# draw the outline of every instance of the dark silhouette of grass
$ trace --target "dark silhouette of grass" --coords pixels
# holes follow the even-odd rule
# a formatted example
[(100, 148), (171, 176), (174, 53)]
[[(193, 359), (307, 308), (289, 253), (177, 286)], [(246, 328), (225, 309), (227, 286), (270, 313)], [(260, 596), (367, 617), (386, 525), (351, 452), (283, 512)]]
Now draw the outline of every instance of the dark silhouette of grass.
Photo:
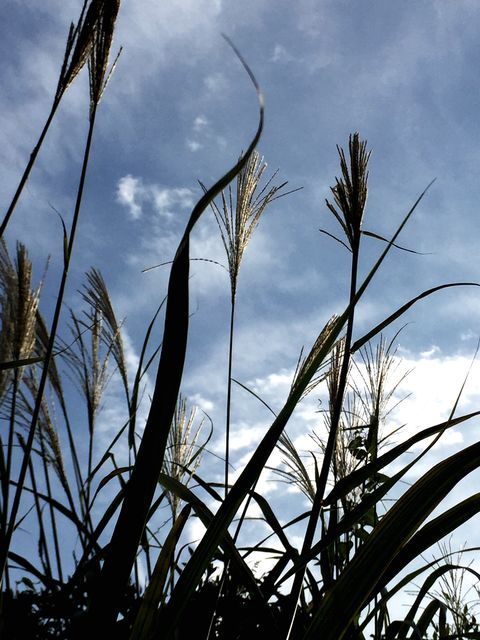
[[(63, 271), (50, 328), (39, 311), (41, 285), (33, 286), (31, 264), (25, 247), (19, 244), (14, 262), (3, 242), (0, 254), (0, 391), (2, 431), (0, 446), (0, 562), (2, 567), (1, 632), (5, 638), (123, 638), (131, 640), (178, 639), (189, 637), (250, 640), (274, 634), (277, 638), (339, 640), (478, 637), (478, 624), (462, 599), (460, 581), (443, 582), (444, 592), (433, 591), (436, 581), (468, 572), (480, 579), (471, 567), (449, 562), (450, 551), (444, 549), (438, 563), (424, 563), (422, 554), (480, 511), (479, 493), (443, 511), (442, 504), (455, 485), (480, 466), (480, 443), (476, 443), (439, 462), (402, 493), (401, 480), (447, 430), (480, 414), (455, 415), (462, 388), (447, 420), (421, 431), (400, 444), (390, 444), (385, 427), (389, 402), (401, 379), (391, 380), (395, 359), (393, 340), (387, 343), (382, 333), (416, 303), (445, 288), (477, 284), (449, 282), (417, 294), (354, 342), (356, 307), (430, 186), (416, 199), (390, 240), (363, 230), (368, 188), (369, 149), (358, 133), (350, 135), (347, 153), (339, 146), (340, 172), (326, 205), (340, 227), (341, 237), (332, 236), (350, 251), (348, 306), (324, 323), (306, 356), (301, 353), (288, 397), (237, 479), (230, 482), (230, 417), (236, 406), (232, 403), (234, 318), (240, 262), (265, 207), (286, 192), (263, 178), (256, 148), (263, 132), (264, 98), (252, 71), (231, 42), (255, 88), (259, 104), (259, 123), (246, 152), (201, 198), (192, 211), (171, 266), (167, 295), (147, 328), (136, 373), (130, 383), (121, 329), (100, 270), (90, 269), (81, 295), (85, 313), (70, 312), (71, 341), (59, 339), (64, 294), (78, 226), (98, 107), (111, 73), (108, 64), (119, 0), (94, 0), (85, 3), (78, 23), (70, 31), (52, 111), (4, 217), (0, 234), (6, 229), (63, 94), (85, 64), (89, 70), (89, 124), (71, 228), (64, 227)], [(181, 393), (189, 326), (189, 240), (196, 223), (208, 208), (213, 208), (227, 254), (232, 300), (226, 398), (225, 474), (221, 483), (203, 479), (201, 461), (210, 437)], [(302, 398), (324, 382), (330, 398), (325, 418), (328, 435), (325, 441), (312, 434), (312, 449), (307, 461), (285, 430)], [(286, 524), (256, 486), (275, 448), (284, 456), (278, 477), (302, 490), (311, 506)], [(125, 396), (125, 420), (109, 444), (100, 449), (96, 426), (105, 387), (116, 370)], [(87, 408), (87, 427), (73, 423), (59, 363), (66, 363)], [(424, 581), (416, 600), (402, 620), (390, 620), (390, 599), (421, 575)], [(239, 545), (239, 534), (250, 503), (255, 503), (271, 534)], [(139, 408), (144, 377), (160, 355), (144, 431), (139, 433)], [(38, 552), (33, 559), (17, 552), (16, 537), (28, 515), (38, 539)], [(382, 251), (362, 281), (359, 276), (364, 234), (381, 242)], [(67, 541), (61, 538), (59, 520), (68, 525), (78, 543), (73, 570), (67, 571), (63, 563)], [(195, 547), (186, 547), (182, 535), (190, 518), (198, 518), (207, 530)], [(255, 552), (272, 559), (270, 571), (259, 576), (248, 562)], [(165, 319), (160, 348), (150, 346), (158, 313), (165, 302)], [(290, 526), (303, 521), (306, 533), (297, 549), (289, 538)], [(400, 457), (419, 442), (425, 447), (406, 465)], [(128, 464), (118, 463), (118, 444), (124, 442), (129, 454)], [(16, 589), (11, 584), (12, 567), (25, 573)], [(169, 519), (159, 525), (162, 506), (168, 506)], [(55, 406), (60, 407), (60, 428), (52, 417)], [(204, 493), (219, 506), (211, 511)], [(81, 438), (87, 441), (87, 456), (82, 455)], [(102, 494), (105, 507), (96, 507)], [(235, 533), (229, 531), (237, 518)]]

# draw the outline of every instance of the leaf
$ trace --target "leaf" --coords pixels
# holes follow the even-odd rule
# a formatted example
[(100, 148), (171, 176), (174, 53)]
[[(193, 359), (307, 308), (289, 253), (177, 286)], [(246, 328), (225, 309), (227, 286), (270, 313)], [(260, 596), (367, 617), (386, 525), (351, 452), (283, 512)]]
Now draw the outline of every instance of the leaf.
[[(328, 534), (323, 536), (320, 541), (312, 546), (308, 554), (299, 557), (292, 568), (283, 576), (279, 584), (286, 580), (329, 546), (341, 535), (351, 530), (357, 523), (361, 522), (365, 514), (374, 507), (425, 454), (433, 446), (433, 442), (412, 461), (390, 478), (386, 477), (383, 483), (373, 491), (364, 495), (360, 503), (344, 515), (334, 528), (330, 528)], [(384, 467), (410, 448), (412, 441), (417, 439), (421, 440), (456, 424), (457, 419), (461, 422), (473, 416), (469, 415), (457, 418), (424, 430), (372, 462), (353, 472), (345, 478), (339, 481), (330, 494), (324, 501), (324, 505), (332, 504), (332, 495), (337, 494), (336, 500), (341, 498), (367, 479), (371, 477), (372, 469), (376, 469), (379, 462)], [(360, 529), (357, 533), (359, 538), (366, 538), (370, 536), (366, 531)], [(352, 484), (352, 479), (355, 479), (355, 484)], [(349, 489), (345, 491), (345, 485)]]
[(176, 545), (190, 514), (191, 506), (187, 504), (180, 512), (166, 538), (160, 553), (159, 554), (154, 568), (151, 579), (141, 601), (141, 604), (132, 629), (130, 640), (144, 640), (150, 637), (153, 632), (158, 614), (158, 608), (164, 597), (165, 583), (172, 565), (172, 561)]
[[(12, 551), (8, 551), (8, 558), (13, 561), (26, 570), (34, 576), (43, 583), (46, 588), (53, 590), (57, 589), (60, 583), (56, 580), (50, 578), (42, 573), (24, 557)], [(31, 589), (35, 591), (35, 587), (28, 578), (25, 577), (21, 579), (26, 583), (28, 582), (33, 585)]]
[[(446, 564), (437, 568), (429, 574), (419, 591), (416, 598), (409, 611), (404, 621), (413, 623), (423, 599), (428, 595), (438, 578), (448, 572), (458, 570), (458, 569), (472, 573), (477, 580), (480, 580), (480, 574), (469, 567), (465, 567), (458, 565)], [(406, 629), (404, 634), (403, 631), (399, 633), (398, 640), (406, 640)], [(421, 624), (425, 624), (426, 620)]]
[(411, 307), (418, 301), (429, 296), (434, 293), (443, 289), (461, 286), (480, 286), (480, 284), (471, 282), (463, 282), (457, 283), (444, 284), (427, 290), (410, 300), (361, 338), (356, 341), (351, 348), (351, 353), (353, 353), (362, 347), (366, 343), (406, 312)]
[[(439, 559), (437, 559), (409, 573), (405, 576), (393, 587), (388, 591), (384, 588), (380, 588), (381, 595), (380, 599), (363, 620), (361, 626), (361, 630), (365, 629), (374, 617), (378, 608), (385, 609), (387, 603), (392, 597), (401, 592), (404, 588), (415, 580), (423, 573), (429, 569), (438, 566)], [(462, 552), (467, 552), (480, 551), (479, 547), (462, 549)], [(452, 552), (441, 557), (442, 561), (455, 554), (457, 552)]]
[[(374, 238), (380, 240), (384, 242), (388, 242), (388, 240), (382, 236), (373, 232), (365, 231), (367, 230), (362, 230), (361, 233), (366, 236)], [(391, 245), (400, 250), (418, 255), (432, 255), (430, 254), (421, 252), (403, 247), (399, 245), (394, 243), (395, 244)]]
[(259, 140), (263, 129), (264, 114), (263, 97), (259, 85), (245, 62), (234, 46), (230, 43), (256, 88), (260, 111), (257, 131), (246, 152), (230, 170), (201, 197), (192, 212), (174, 258), (169, 280), (162, 350), (149, 414), (132, 473), (130, 477), (121, 510), (111, 539), (109, 552), (106, 557), (96, 588), (92, 596), (89, 618), (90, 628), (97, 633), (103, 633), (116, 618), (121, 595), (128, 581), (145, 525), (146, 517), (152, 501), (160, 471), (162, 467), (167, 440), (177, 401), (185, 361), (189, 319), (189, 240), (192, 229), (204, 211), (217, 195), (231, 182), (247, 163)]
[(368, 285), (383, 262), (393, 244), (425, 194), (433, 182), (433, 180), (419, 196), (404, 218), (391, 240), (374, 265), (359, 288), (353, 300), (338, 319), (332, 323), (331, 330), (328, 336), (299, 376), (284, 406), (274, 421), (217, 512), (213, 521), (188, 562), (178, 581), (171, 598), (169, 609), (163, 621), (165, 638), (171, 637), (178, 621), (188, 603), (189, 598), (195, 589), (243, 500), (262, 472), (277, 442), (296, 406), (302, 397), (309, 383), (334, 345), (352, 310), (365, 291)]
[(382, 581), (386, 584), (393, 575), (397, 575), (400, 571), (412, 561), (420, 556), (423, 552), (436, 543), (480, 512), (480, 493), (476, 493), (425, 524), (403, 547), (393, 562), (389, 570)]
[[(208, 527), (213, 519), (214, 515), (201, 499), (197, 496), (187, 487), (177, 480), (163, 473), (159, 474), (159, 482), (168, 490), (174, 492), (177, 496), (191, 505), (197, 515), (205, 526)], [(267, 604), (250, 569), (243, 559), (240, 555), (231, 537), (227, 532), (222, 543), (223, 550), (231, 559), (232, 565), (243, 579), (244, 584), (249, 590), (252, 596), (256, 598), (260, 598), (261, 604)]]
[[(130, 447), (133, 447), (134, 442), (136, 419), (138, 404), (139, 391), (141, 378), (148, 369), (152, 361), (151, 357), (147, 365), (143, 370), (143, 365), (150, 336), (159, 313), (167, 299), (165, 297), (158, 307), (154, 315), (147, 328), (141, 351), (136, 373), (133, 388), (131, 402), (131, 414), (129, 424), (128, 442)], [(157, 350), (154, 351), (154, 357), (157, 353)]]
[(457, 483), (480, 465), (480, 443), (475, 443), (436, 465), (410, 488), (383, 517), (371, 535), (333, 586), (327, 593), (321, 605), (314, 615), (311, 625), (304, 639), (311, 640), (321, 631), (323, 640), (341, 640), (355, 616), (365, 605), (376, 591), (382, 577), (387, 571), (394, 558), (423, 522)]
[(414, 445), (442, 431), (462, 423), (480, 414), (480, 411), (476, 411), (457, 418), (451, 418), (446, 421), (425, 429), (381, 455), (377, 459), (354, 471), (344, 478), (337, 482), (335, 486), (330, 493), (324, 500), (325, 505), (333, 504), (335, 501), (339, 500), (370, 477), (377, 471), (383, 468), (395, 460), (401, 455), (406, 452)]

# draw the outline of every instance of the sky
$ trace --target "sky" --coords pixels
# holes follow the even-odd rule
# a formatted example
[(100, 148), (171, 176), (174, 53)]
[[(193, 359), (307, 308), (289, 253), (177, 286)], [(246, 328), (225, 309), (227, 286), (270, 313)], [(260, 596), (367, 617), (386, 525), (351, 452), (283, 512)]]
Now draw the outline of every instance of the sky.
[[(478, 257), (480, 183), (478, 179), (479, 95), (478, 3), (473, 0), (435, 0), (392, 2), (381, 0), (245, 0), (242, 4), (219, 0), (125, 1), (121, 4), (113, 50), (124, 47), (99, 110), (66, 303), (76, 309), (84, 272), (93, 265), (103, 272), (119, 318), (125, 318), (126, 345), (132, 366), (138, 357), (146, 327), (166, 291), (168, 266), (142, 271), (172, 259), (192, 207), (202, 193), (198, 182), (211, 186), (248, 146), (257, 126), (258, 106), (251, 82), (221, 34), (232, 39), (252, 69), (266, 97), (265, 129), (258, 148), (277, 184), (288, 181), (287, 189), (302, 189), (270, 204), (245, 252), (239, 278), (233, 375), (278, 410), (285, 400), (300, 351), (309, 348), (329, 317), (344, 310), (348, 293), (349, 256), (344, 248), (319, 230), (340, 233), (325, 204), (339, 171), (336, 144), (347, 148), (349, 134), (358, 131), (372, 151), (364, 229), (389, 237), (431, 179), (436, 179), (401, 236), (399, 243), (420, 253), (392, 251), (358, 307), (355, 334), (358, 338), (405, 302), (430, 287), (449, 282), (480, 282)], [(7, 206), (49, 110), (55, 90), (69, 24), (79, 16), (80, 0), (46, 0), (41, 3), (5, 0), (0, 9), (0, 131), (0, 200)], [(419, 303), (386, 331), (388, 340), (406, 323), (395, 341), (400, 369), (412, 371), (398, 387), (395, 398), (407, 397), (391, 415), (389, 429), (405, 424), (404, 435), (447, 419), (472, 359), (480, 333), (480, 291), (471, 286), (442, 291)], [(52, 206), (70, 221), (88, 121), (88, 88), (85, 70), (67, 93), (7, 233), (10, 248), (17, 239), (27, 244), (39, 280), (50, 255), (42, 302), (46, 316), (55, 295), (61, 259), (62, 230)], [(193, 233), (191, 255), (200, 259), (191, 264), (191, 333), (182, 391), (213, 419), (214, 435), (203, 463), (210, 478), (220, 479), (225, 405), (229, 301), (229, 280), (224, 268), (226, 258), (213, 214), (207, 210)], [(270, 413), (238, 386), (233, 394), (233, 477), (239, 472), (269, 425)], [(287, 430), (300, 448), (309, 448), (309, 432), (323, 430), (318, 400), (326, 397), (320, 388), (300, 406)], [(480, 421), (474, 420), (450, 433), (412, 480), (437, 460), (474, 441)], [(480, 407), (479, 368), (474, 365), (457, 412), (473, 411)], [(262, 481), (262, 489), (288, 513), (294, 497), (271, 474)], [(114, 380), (107, 394), (101, 431), (106, 439), (115, 430), (117, 389)], [(384, 246), (377, 240), (365, 237), (361, 255), (361, 275), (365, 275)], [(446, 503), (474, 491), (473, 475)], [(474, 521), (460, 533), (460, 543), (475, 531)], [(153, 339), (161, 342), (161, 321)]]

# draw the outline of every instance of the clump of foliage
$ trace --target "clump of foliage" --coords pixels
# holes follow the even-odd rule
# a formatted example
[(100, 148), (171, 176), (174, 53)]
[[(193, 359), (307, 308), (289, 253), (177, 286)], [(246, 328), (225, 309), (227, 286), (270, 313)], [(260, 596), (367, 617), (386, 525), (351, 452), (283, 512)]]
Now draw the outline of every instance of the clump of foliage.
[[(395, 338), (387, 342), (382, 333), (415, 303), (440, 289), (473, 283), (442, 284), (414, 297), (355, 341), (355, 311), (362, 296), (426, 192), (417, 199), (389, 241), (364, 229), (370, 151), (357, 132), (350, 136), (346, 152), (339, 147), (340, 171), (326, 205), (341, 229), (337, 240), (349, 251), (350, 267), (347, 307), (324, 323), (307, 354), (300, 356), (289, 393), (248, 463), (233, 483), (229, 475), (236, 300), (242, 257), (262, 215), (284, 191), (285, 184), (274, 185), (275, 176), (264, 182), (265, 166), (256, 150), (263, 130), (263, 97), (252, 72), (233, 45), (257, 92), (260, 109), (258, 129), (248, 148), (228, 172), (204, 192), (192, 212), (172, 263), (164, 310), (161, 347), (150, 347), (158, 312), (148, 326), (134, 376), (127, 366), (122, 330), (101, 273), (92, 267), (81, 292), (83, 311), (62, 312), (64, 293), (74, 248), (97, 113), (110, 73), (108, 63), (119, 0), (85, 1), (78, 23), (71, 27), (51, 113), (5, 215), (0, 234), (5, 231), (52, 120), (69, 85), (87, 64), (90, 82), (89, 124), (77, 196), (70, 229), (64, 226), (63, 273), (50, 327), (40, 311), (41, 284), (33, 285), (33, 269), (25, 246), (19, 242), (13, 262), (3, 239), (0, 249), (0, 403), (0, 552), (2, 581), (1, 622), (4, 638), (62, 638), (111, 637), (135, 640), (201, 638), (260, 638), (267, 635), (298, 640), (339, 640), (479, 637), (479, 626), (468, 605), (458, 595), (457, 577), (467, 572), (480, 579), (472, 567), (450, 562), (451, 553), (445, 548), (440, 562), (425, 563), (422, 554), (480, 511), (480, 494), (474, 494), (451, 508), (440, 507), (457, 483), (480, 466), (480, 442), (471, 445), (436, 464), (402, 494), (400, 480), (449, 429), (479, 414), (455, 416), (456, 404), (445, 421), (392, 444), (388, 427), (389, 404), (403, 374), (396, 375)], [(231, 300), (229, 354), (226, 381), (225, 466), (223, 482), (204, 480), (201, 463), (211, 432), (180, 392), (189, 328), (189, 240), (198, 219), (212, 208), (227, 255)], [(312, 447), (306, 459), (286, 431), (298, 403), (321, 384), (327, 386), (329, 402), (324, 415), (327, 438), (312, 434)], [(277, 476), (304, 493), (310, 506), (286, 524), (256, 487), (275, 449), (284, 457)], [(108, 445), (98, 439), (97, 425), (105, 390), (113, 374), (123, 388), (125, 419)], [(250, 503), (255, 502), (270, 533), (264, 540), (239, 539)], [(402, 620), (391, 620), (391, 600), (418, 579), (422, 581), (414, 602)], [(363, 236), (367, 234), (383, 243), (380, 256), (362, 281), (359, 276)], [(70, 407), (63, 373), (66, 368), (86, 406), (86, 424)], [(39, 541), (33, 558), (17, 547), (18, 534), (28, 521)], [(159, 359), (145, 422), (139, 412), (146, 372), (152, 373), (157, 354)], [(195, 547), (184, 543), (185, 524), (196, 517), (207, 530)], [(250, 561), (253, 554), (270, 558), (271, 570), (259, 575)], [(73, 568), (65, 563), (64, 529), (71, 531)], [(304, 524), (302, 544), (297, 549), (289, 536), (292, 525)], [(406, 465), (401, 456), (419, 443), (429, 443)], [(119, 463), (121, 448), (128, 451), (127, 463)], [(11, 578), (20, 570), (24, 577), (14, 585)], [(170, 516), (162, 522), (164, 505)]]

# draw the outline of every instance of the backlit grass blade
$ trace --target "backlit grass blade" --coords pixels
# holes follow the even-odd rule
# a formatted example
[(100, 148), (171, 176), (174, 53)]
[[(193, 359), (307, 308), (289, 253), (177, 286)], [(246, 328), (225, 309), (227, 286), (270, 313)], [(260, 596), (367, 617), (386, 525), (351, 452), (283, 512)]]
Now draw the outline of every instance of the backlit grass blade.
[[(361, 233), (365, 236), (371, 237), (388, 243), (390, 241), (377, 233), (372, 232), (362, 229)], [(417, 255), (429, 255), (428, 253), (424, 253), (398, 245), (399, 244), (394, 244), (393, 246), (398, 249), (405, 252), (411, 253)]]
[(395, 557), (430, 514), (461, 479), (480, 466), (480, 443), (476, 443), (438, 464), (416, 482), (394, 505), (381, 520), (365, 543), (325, 597), (315, 615), (304, 640), (316, 638), (318, 633), (322, 632), (322, 640), (341, 640), (355, 616), (376, 591), (378, 584)]
[[(447, 572), (459, 570), (466, 571), (470, 573), (480, 582), (480, 574), (470, 567), (466, 567), (459, 565), (445, 564), (432, 571), (427, 577), (419, 591), (415, 600), (405, 618), (405, 622), (409, 622), (413, 623), (424, 598), (428, 596), (436, 581)], [(407, 640), (407, 633), (408, 629), (402, 627), (400, 631), (397, 635), (397, 640)], [(425, 624), (428, 620), (424, 618), (422, 624), (421, 632), (425, 632), (426, 630)], [(428, 623), (432, 622), (430, 617), (430, 619)]]
[[(141, 379), (150, 366), (152, 359), (150, 358), (145, 369), (143, 366), (147, 348), (150, 338), (150, 336), (159, 313), (166, 301), (165, 297), (158, 307), (153, 317), (148, 326), (142, 346), (132, 391), (131, 398), (131, 412), (129, 424), (128, 441), (131, 448), (134, 446), (136, 419), (139, 401), (139, 397), (140, 383)], [(157, 351), (156, 349), (154, 355), (156, 355)]]
[(22, 556), (12, 551), (8, 551), (8, 559), (14, 562), (32, 575), (40, 581), (47, 589), (51, 589), (53, 591), (58, 588), (59, 584), (55, 579), (52, 579), (45, 575), (40, 571), (30, 562)]
[(187, 504), (179, 514), (166, 538), (162, 548), (158, 556), (152, 576), (144, 595), (130, 636), (130, 640), (145, 640), (150, 637), (153, 632), (158, 614), (158, 608), (164, 597), (165, 585), (167, 578), (173, 564), (174, 553), (176, 545), (190, 514), (191, 506)]
[[(230, 535), (227, 532), (221, 544), (226, 555), (230, 557), (232, 566), (250, 592), (252, 596), (258, 598), (261, 604), (266, 604), (264, 597), (250, 569), (239, 553)], [(201, 521), (204, 526), (208, 527), (213, 519), (214, 515), (203, 502), (200, 498), (193, 493), (190, 489), (177, 480), (162, 473), (159, 475), (159, 482), (167, 489), (177, 494), (179, 498), (190, 504)]]
[(433, 180), (420, 195), (406, 215), (388, 244), (359, 288), (352, 302), (347, 307), (341, 316), (332, 322), (329, 333), (313, 355), (307, 359), (308, 363), (296, 381), (286, 402), (237, 480), (219, 509), (214, 519), (179, 578), (173, 594), (168, 614), (164, 618), (163, 632), (167, 639), (171, 636), (182, 613), (187, 605), (189, 597), (195, 589), (241, 504), (251, 488), (258, 479), (276, 445), (278, 440), (294, 410), (319, 367), (324, 361), (336, 342), (350, 315), (351, 311), (363, 294), (397, 238), (430, 186)]
[(382, 581), (385, 584), (396, 575), (412, 561), (429, 548), (480, 512), (480, 493), (476, 493), (461, 502), (425, 524), (402, 548), (389, 568)]
[[(445, 604), (436, 599), (429, 602), (423, 611), (417, 622), (416, 627), (421, 638), (426, 637), (427, 630), (432, 623), (437, 611), (439, 612), (439, 620), (441, 620), (442, 612), (445, 613), (446, 608)], [(445, 639), (440, 628), (441, 624), (439, 621), (440, 639), (446, 640)]]
[(254, 76), (235, 47), (230, 43), (250, 77), (256, 89), (260, 108), (259, 121), (256, 133), (246, 152), (233, 167), (202, 196), (193, 210), (173, 261), (169, 280), (162, 349), (151, 405), (132, 475), (128, 483), (124, 501), (111, 539), (110, 546), (99, 580), (92, 598), (88, 624), (92, 632), (105, 633), (116, 618), (121, 594), (128, 582), (162, 466), (169, 431), (177, 403), (186, 352), (189, 318), (189, 245), (190, 233), (203, 212), (215, 198), (243, 168), (253, 152), (261, 136), (264, 117), (263, 96)]
[[(355, 524), (361, 521), (364, 515), (373, 507), (378, 504), (391, 489), (396, 486), (401, 479), (427, 452), (433, 446), (433, 442), (423, 451), (414, 459), (394, 475), (385, 479), (374, 491), (366, 494), (358, 504), (351, 511), (347, 512), (335, 526), (330, 528), (329, 532), (323, 535), (319, 542), (313, 545), (307, 553), (302, 554), (294, 560), (294, 565), (276, 584), (277, 588), (298, 571), (303, 568), (343, 534), (351, 531)], [(425, 430), (399, 445), (376, 460), (353, 472), (348, 476), (337, 483), (334, 489), (324, 501), (324, 507), (342, 498), (355, 488), (359, 487), (368, 479), (373, 477), (378, 470), (395, 460), (417, 442), (430, 436), (440, 433), (450, 427), (471, 417), (471, 415), (445, 422)], [(343, 483), (339, 491), (335, 491), (341, 483)]]
[[(47, 504), (52, 507), (66, 518), (72, 522), (78, 532), (83, 534), (88, 537), (91, 535), (85, 525), (79, 519), (76, 513), (54, 498), (37, 490), (36, 492), (31, 488), (24, 485), (23, 490), (28, 493), (33, 494)], [(10, 484), (16, 487), (18, 483), (11, 481)]]
[(399, 444), (380, 456), (375, 460), (354, 471), (344, 478), (340, 479), (332, 490), (325, 499), (324, 504), (329, 505), (339, 500), (374, 474), (394, 461), (416, 444), (439, 433), (471, 419), (476, 416), (480, 415), (480, 410), (457, 418), (453, 418), (423, 430)]
[(419, 300), (423, 299), (440, 290), (453, 287), (464, 286), (480, 286), (478, 283), (470, 282), (463, 282), (459, 283), (444, 284), (425, 291), (421, 294), (412, 299), (403, 305), (392, 314), (361, 338), (356, 341), (352, 346), (351, 353), (353, 353), (359, 349), (370, 340), (402, 315)]
[[(433, 569), (437, 567), (440, 560), (445, 561), (457, 552), (451, 552), (424, 565), (419, 568), (412, 571), (405, 575), (393, 586), (388, 591), (384, 588), (380, 589), (381, 594), (380, 598), (377, 602), (375, 607), (371, 609), (369, 613), (363, 618), (360, 628), (361, 630), (365, 630), (375, 615), (375, 611), (377, 607), (385, 608), (386, 604), (390, 599), (403, 591), (408, 586), (413, 584), (416, 579), (430, 569)], [(473, 552), (480, 551), (480, 547), (470, 547), (462, 549), (462, 552)]]

